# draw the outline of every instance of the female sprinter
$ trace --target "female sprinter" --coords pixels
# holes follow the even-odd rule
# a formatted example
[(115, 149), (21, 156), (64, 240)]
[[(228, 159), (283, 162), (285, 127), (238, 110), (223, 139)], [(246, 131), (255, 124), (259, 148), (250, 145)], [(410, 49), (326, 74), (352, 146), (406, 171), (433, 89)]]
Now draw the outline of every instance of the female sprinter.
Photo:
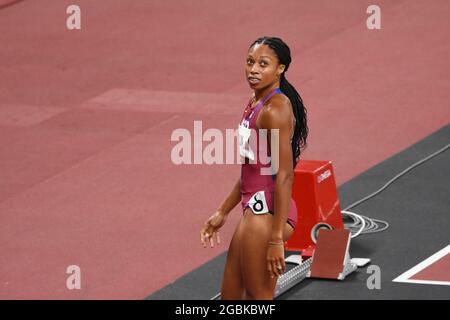
[[(234, 299), (269, 300), (273, 299), (278, 277), (285, 271), (284, 244), (292, 235), (297, 222), (297, 209), (291, 195), (294, 174), (293, 170), (300, 155), (301, 147), (305, 146), (308, 133), (305, 108), (298, 92), (286, 79), (285, 74), (291, 62), (290, 49), (279, 37), (263, 37), (256, 40), (249, 48), (245, 69), (247, 80), (254, 93), (244, 113), (239, 127), (240, 137), (240, 150), (242, 155), (242, 141), (249, 140), (247, 133), (252, 129), (265, 132), (261, 137), (259, 134), (250, 136), (258, 141), (256, 150), (248, 150), (241, 167), (241, 175), (231, 192), (215, 213), (206, 221), (200, 232), (203, 246), (209, 241), (212, 247), (215, 239), (220, 244), (219, 230), (224, 224), (230, 211), (241, 201), (244, 213), (236, 228), (229, 247), (223, 278), (221, 293), (221, 299)], [(265, 150), (267, 158), (271, 160), (268, 166), (272, 170), (267, 174), (260, 174), (267, 166), (257, 161), (251, 162), (261, 150)], [(271, 149), (271, 144), (278, 143), (278, 150)], [(278, 154), (271, 157), (272, 150)]]

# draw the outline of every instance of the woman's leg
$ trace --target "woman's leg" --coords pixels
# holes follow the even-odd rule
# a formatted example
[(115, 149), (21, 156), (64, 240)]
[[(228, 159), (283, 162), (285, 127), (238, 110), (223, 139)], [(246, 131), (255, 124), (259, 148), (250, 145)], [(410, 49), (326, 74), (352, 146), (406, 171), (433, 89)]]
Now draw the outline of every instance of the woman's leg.
[[(273, 218), (272, 214), (256, 215), (249, 209), (247, 209), (242, 220), (242, 232), (240, 240), (242, 251), (241, 261), (243, 270), (243, 279), (245, 290), (245, 299), (272, 300), (278, 277), (271, 278), (267, 268), (267, 263), (266, 256), (271, 234)], [(285, 242), (293, 235), (293, 227), (286, 223), (283, 236)]]
[(241, 252), (240, 244), (242, 217), (238, 225), (235, 230), (230, 244), (227, 256), (224, 272), (222, 284), (221, 295), (221, 300), (239, 300), (243, 299), (244, 291), (244, 286), (242, 276), (241, 266), (240, 259), (240, 250)]

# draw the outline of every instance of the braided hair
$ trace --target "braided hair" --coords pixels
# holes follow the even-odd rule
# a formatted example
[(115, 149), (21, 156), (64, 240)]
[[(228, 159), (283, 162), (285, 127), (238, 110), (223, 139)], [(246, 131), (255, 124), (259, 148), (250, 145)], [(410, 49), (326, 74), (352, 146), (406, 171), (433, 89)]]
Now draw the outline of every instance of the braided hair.
[(266, 44), (274, 51), (280, 63), (286, 66), (280, 77), (280, 89), (289, 99), (292, 105), (296, 121), (293, 138), (291, 143), (294, 169), (299, 159), (302, 149), (306, 148), (306, 140), (308, 135), (307, 118), (307, 111), (303, 104), (303, 101), (296, 89), (289, 83), (285, 76), (285, 74), (288, 69), (291, 62), (290, 48), (279, 38), (275, 37), (268, 37), (264, 36), (257, 39), (250, 45), (249, 49), (253, 47), (256, 44)]

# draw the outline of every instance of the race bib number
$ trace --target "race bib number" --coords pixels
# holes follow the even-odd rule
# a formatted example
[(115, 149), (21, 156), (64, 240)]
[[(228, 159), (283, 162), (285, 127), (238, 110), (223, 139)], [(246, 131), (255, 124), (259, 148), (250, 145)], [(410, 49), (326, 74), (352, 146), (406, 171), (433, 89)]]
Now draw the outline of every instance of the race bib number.
[(242, 157), (246, 157), (252, 160), (254, 160), (254, 154), (250, 147), (249, 143), (249, 139), (251, 134), (251, 129), (250, 129), (242, 124), (240, 124), (238, 128), (239, 146), (239, 150), (240, 154)]
[(258, 191), (252, 196), (248, 202), (248, 204), (255, 214), (264, 214), (269, 213), (264, 191)]

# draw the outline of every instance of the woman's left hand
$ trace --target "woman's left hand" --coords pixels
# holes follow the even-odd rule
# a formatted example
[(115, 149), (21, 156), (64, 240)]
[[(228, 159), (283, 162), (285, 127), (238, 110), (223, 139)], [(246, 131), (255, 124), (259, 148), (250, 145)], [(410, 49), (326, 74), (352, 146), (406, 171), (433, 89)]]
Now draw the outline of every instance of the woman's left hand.
[(266, 261), (267, 259), (267, 268), (271, 278), (280, 276), (284, 273), (286, 268), (285, 264), (284, 255), (284, 243), (280, 243), (282, 244), (275, 244), (277, 245), (270, 244), (268, 245), (267, 256)]

